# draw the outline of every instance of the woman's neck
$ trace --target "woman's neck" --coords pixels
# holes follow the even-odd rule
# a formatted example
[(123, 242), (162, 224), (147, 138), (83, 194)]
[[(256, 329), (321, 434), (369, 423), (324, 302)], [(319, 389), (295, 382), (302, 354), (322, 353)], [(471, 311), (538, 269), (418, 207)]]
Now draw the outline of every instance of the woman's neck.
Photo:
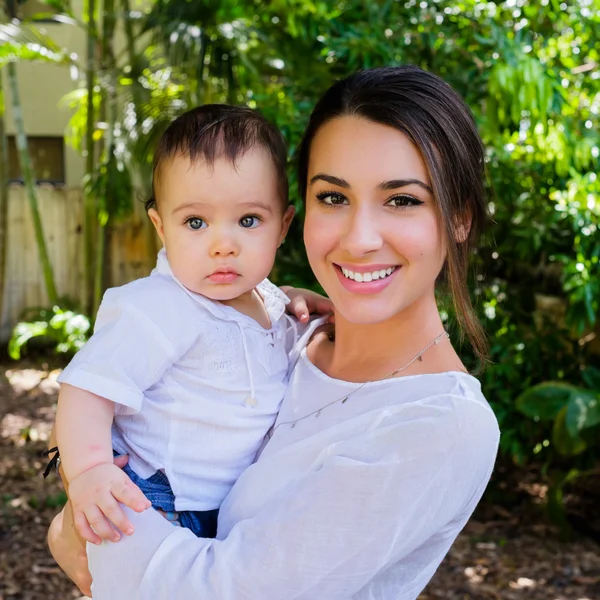
[[(337, 312), (335, 316), (335, 343), (321, 349), (321, 367), (332, 377), (354, 381), (378, 379), (407, 364), (432, 341), (444, 331), (443, 325), (433, 295), (418, 302), (392, 318), (378, 323), (360, 324), (348, 322)], [(404, 374), (414, 374), (420, 372), (438, 372), (462, 367), (451, 345), (444, 338), (442, 343), (430, 348), (423, 356), (423, 362), (417, 361)]]

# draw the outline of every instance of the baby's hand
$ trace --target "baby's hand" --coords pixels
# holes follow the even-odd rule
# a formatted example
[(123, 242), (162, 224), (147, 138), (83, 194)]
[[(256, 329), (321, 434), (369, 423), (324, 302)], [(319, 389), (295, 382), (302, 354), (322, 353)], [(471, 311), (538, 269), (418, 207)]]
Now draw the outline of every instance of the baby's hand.
[(85, 471), (71, 480), (69, 486), (69, 497), (73, 510), (75, 527), (82, 538), (94, 544), (100, 544), (103, 540), (116, 541), (120, 540), (120, 534), (114, 527), (130, 536), (134, 530), (133, 526), (126, 517), (118, 502), (124, 504), (137, 512), (142, 512), (152, 505), (140, 490), (119, 467), (108, 463), (102, 463)]
[(328, 313), (332, 315), (330, 322), (333, 322), (333, 305), (331, 300), (312, 291), (305, 289), (286, 286), (282, 286), (281, 290), (290, 298), (291, 302), (287, 305), (286, 309), (289, 314), (293, 315), (300, 321), (304, 323), (308, 321), (310, 314), (315, 313), (324, 315)]

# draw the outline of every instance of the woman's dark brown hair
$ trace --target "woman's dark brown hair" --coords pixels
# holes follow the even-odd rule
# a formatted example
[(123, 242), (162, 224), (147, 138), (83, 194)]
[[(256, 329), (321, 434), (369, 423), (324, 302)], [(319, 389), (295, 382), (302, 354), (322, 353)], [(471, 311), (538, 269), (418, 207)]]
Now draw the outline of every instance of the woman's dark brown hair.
[(312, 142), (319, 129), (334, 118), (350, 115), (395, 128), (407, 136), (419, 150), (428, 170), (446, 242), (447, 258), (443, 273), (448, 282), (461, 332), (465, 333), (479, 360), (485, 361), (487, 350), (485, 334), (473, 310), (467, 285), (469, 258), (487, 218), (487, 211), (484, 188), (485, 170), (485, 155), (483, 145), (470, 110), (460, 96), (442, 79), (415, 66), (402, 66), (369, 69), (357, 73), (337, 82), (327, 91), (314, 108), (298, 152), (298, 181), (300, 196), (306, 198), (309, 155)]

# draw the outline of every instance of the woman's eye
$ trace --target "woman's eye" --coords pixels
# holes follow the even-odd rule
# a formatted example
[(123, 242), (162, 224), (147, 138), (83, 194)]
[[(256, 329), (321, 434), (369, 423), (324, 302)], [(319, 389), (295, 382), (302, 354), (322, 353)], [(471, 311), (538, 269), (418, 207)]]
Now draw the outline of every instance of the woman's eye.
[(338, 206), (347, 203), (346, 197), (341, 194), (333, 192), (324, 192), (317, 195), (317, 199), (323, 204), (331, 206)]
[(206, 223), (201, 219), (196, 217), (192, 217), (188, 219), (187, 218), (186, 223), (190, 229), (194, 230), (198, 230), (203, 228), (206, 227)]
[(396, 196), (390, 199), (386, 204), (395, 208), (403, 208), (411, 206), (416, 206), (424, 203), (413, 196), (403, 195), (401, 196)]
[(239, 222), (240, 226), (244, 228), (255, 228), (260, 224), (261, 220), (260, 218), (254, 215), (249, 215), (241, 218)]

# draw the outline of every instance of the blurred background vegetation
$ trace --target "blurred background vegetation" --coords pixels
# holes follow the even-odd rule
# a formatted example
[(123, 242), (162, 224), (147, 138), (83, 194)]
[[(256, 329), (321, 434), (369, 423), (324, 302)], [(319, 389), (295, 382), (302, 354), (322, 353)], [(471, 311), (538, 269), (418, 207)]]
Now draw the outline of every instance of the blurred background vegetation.
[[(481, 376), (482, 386), (501, 424), (501, 455), (509, 465), (536, 465), (548, 483), (547, 506), (554, 519), (566, 526), (562, 499), (566, 484), (600, 473), (600, 330), (597, 317), (600, 299), (600, 183), (598, 179), (600, 146), (600, 0), (417, 1), (299, 0), (151, 0), (132, 6), (132, 0), (89, 0), (77, 10), (61, 0), (40, 2), (40, 13), (21, 19), (18, 0), (4, 0), (0, 21), (0, 68), (7, 70), (2, 101), (18, 113), (19, 98), (15, 62), (46, 61), (70, 69), (78, 86), (64, 101), (73, 112), (66, 138), (85, 158), (83, 303), (61, 299), (44, 242), (42, 219), (34, 220), (39, 256), (50, 307), (27, 316), (16, 328), (9, 349), (16, 358), (32, 336), (51, 336), (60, 352), (73, 352), (85, 341), (91, 318), (105, 288), (105, 231), (129, 215), (138, 199), (148, 197), (153, 144), (172, 118), (186, 109), (206, 102), (230, 102), (256, 107), (280, 127), (290, 145), (290, 163), (313, 104), (333, 80), (362, 68), (413, 63), (442, 76), (464, 97), (474, 113), (487, 148), (490, 210), (494, 223), (475, 256), (472, 294), (491, 344), (491, 362)], [(301, 235), (302, 209), (291, 167), (292, 197), (300, 214), (279, 257), (274, 276), (278, 283), (314, 288), (315, 283), (304, 254)], [(88, 55), (78, 57), (44, 33), (44, 23), (55, 21), (84, 31)], [(33, 216), (38, 209), (23, 127), (17, 133), (21, 169)], [(443, 313), (456, 340), (451, 311)], [(466, 362), (474, 366), (468, 347), (462, 348)]]

